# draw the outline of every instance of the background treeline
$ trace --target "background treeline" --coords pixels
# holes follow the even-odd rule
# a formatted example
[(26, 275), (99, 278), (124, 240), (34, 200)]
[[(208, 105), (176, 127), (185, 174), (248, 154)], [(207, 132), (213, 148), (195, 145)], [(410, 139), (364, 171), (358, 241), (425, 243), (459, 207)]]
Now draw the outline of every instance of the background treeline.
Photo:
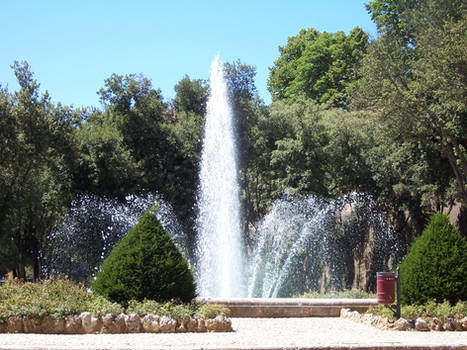
[[(466, 230), (467, 180), (466, 62), (467, 56), (465, 2), (460, 0), (403, 0), (393, 1), (373, 0), (366, 6), (379, 31), (378, 39), (371, 39), (358, 26), (349, 32), (325, 33), (311, 28), (302, 30), (279, 47), (280, 55), (270, 69), (268, 86), (273, 102), (268, 106), (260, 99), (254, 83), (255, 68), (240, 61), (224, 64), (239, 137), (239, 154), (245, 239), (252, 239), (247, 228), (260, 220), (276, 199), (287, 193), (294, 195), (315, 194), (331, 200), (355, 191), (369, 194), (395, 227), (401, 241), (409, 244), (421, 231), (430, 212), (460, 205), (460, 230)], [(28, 265), (36, 278), (47, 264), (44, 250), (49, 236), (59, 226), (72, 203), (78, 196), (95, 195), (124, 203), (131, 194), (142, 195), (156, 192), (172, 205), (188, 235), (188, 246), (192, 247), (195, 239), (196, 195), (203, 123), (209, 88), (207, 81), (185, 77), (175, 86), (176, 96), (172, 101), (165, 101), (160, 91), (143, 75), (111, 75), (99, 92), (102, 109), (88, 108), (79, 109), (52, 102), (47, 93), (42, 94), (27, 62), (15, 62), (12, 66), (20, 85), (19, 91), (0, 90), (0, 274), (9, 269), (24, 278)]]

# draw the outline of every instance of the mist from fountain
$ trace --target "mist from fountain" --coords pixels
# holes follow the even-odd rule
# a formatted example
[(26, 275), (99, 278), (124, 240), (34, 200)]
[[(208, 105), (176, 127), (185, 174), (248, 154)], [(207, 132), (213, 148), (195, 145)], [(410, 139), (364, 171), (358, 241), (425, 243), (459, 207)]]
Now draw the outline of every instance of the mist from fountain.
[[(354, 258), (362, 258), (367, 244), (370, 240), (373, 247), (372, 258), (372, 267), (378, 269), (385, 269), (389, 258), (395, 258), (399, 250), (394, 230), (388, 225), (384, 215), (378, 213), (370, 197), (354, 193), (333, 201), (326, 201), (312, 195), (301, 197), (286, 196), (275, 201), (270, 211), (259, 224), (255, 234), (256, 238), (253, 251), (249, 260), (248, 297), (288, 297), (310, 291), (319, 291), (323, 286), (335, 290), (347, 289), (352, 287), (349, 283), (349, 275), (353, 268)], [(323, 273), (326, 269), (330, 277), (330, 281), (323, 281)], [(348, 266), (350, 259), (352, 266)]]

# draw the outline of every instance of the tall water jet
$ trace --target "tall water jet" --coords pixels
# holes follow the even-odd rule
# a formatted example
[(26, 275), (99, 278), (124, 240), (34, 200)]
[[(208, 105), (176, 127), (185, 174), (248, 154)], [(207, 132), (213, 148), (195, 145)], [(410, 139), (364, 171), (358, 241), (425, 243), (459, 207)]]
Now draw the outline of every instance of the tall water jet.
[(210, 96), (208, 100), (201, 159), (200, 176), (200, 185), (198, 197), (199, 214), (197, 219), (198, 239), (197, 253), (198, 257), (197, 275), (198, 283), (198, 295), (204, 297), (237, 297), (244, 296), (242, 241), (240, 218), (239, 190), (236, 159), (236, 146), (234, 134), (233, 114), (229, 102), (227, 85), (224, 78), (223, 67), (217, 56), (211, 64), (210, 81)]

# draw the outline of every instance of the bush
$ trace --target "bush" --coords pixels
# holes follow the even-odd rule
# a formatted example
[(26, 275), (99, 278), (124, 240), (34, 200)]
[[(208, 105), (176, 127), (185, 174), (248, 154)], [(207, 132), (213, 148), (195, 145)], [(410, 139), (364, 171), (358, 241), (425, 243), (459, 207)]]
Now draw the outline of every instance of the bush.
[(4, 323), (11, 317), (29, 318), (40, 321), (48, 315), (62, 320), (71, 315), (78, 315), (84, 312), (91, 312), (95, 317), (104, 316), (105, 314), (136, 313), (142, 317), (149, 314), (171, 317), (180, 321), (189, 317), (212, 318), (222, 314), (229, 315), (229, 310), (221, 305), (200, 303), (195, 301), (185, 304), (180, 304), (174, 300), (164, 303), (159, 303), (153, 300), (135, 301), (130, 301), (128, 306), (125, 310), (120, 304), (111, 302), (101, 296), (88, 291), (82, 284), (78, 284), (69, 280), (52, 279), (40, 281), (36, 283), (27, 283), (20, 281), (9, 281), (0, 287), (0, 324)]
[(447, 299), (453, 306), (459, 299), (466, 300), (467, 296), (467, 242), (454, 227), (450, 224), (447, 216), (439, 213), (433, 215), (429, 223), (421, 235), (412, 245), (409, 252), (401, 264), (401, 304), (423, 304), (432, 299), (440, 303)]
[[(419, 317), (431, 318), (436, 317), (442, 319), (454, 319), (458, 320), (463, 318), (467, 313), (467, 302), (459, 301), (452, 307), (448, 301), (440, 303), (431, 300), (423, 305), (403, 305), (401, 308), (401, 317), (410, 320), (414, 320)], [(368, 308), (367, 313), (383, 316), (390, 320), (394, 319), (394, 313), (390, 308), (382, 305), (372, 305)]]
[(161, 302), (176, 299), (187, 302), (193, 299), (195, 295), (195, 287), (192, 274), (186, 261), (173, 243), (168, 233), (164, 230), (155, 216), (154, 209), (146, 213), (134, 227), (112, 251), (104, 261), (91, 287), (94, 291), (111, 300), (127, 306), (130, 300), (142, 301), (146, 298)]
[(194, 315), (195, 317), (207, 319), (210, 318), (214, 318), (218, 315), (222, 314), (226, 316), (230, 316), (230, 310), (224, 306), (223, 305), (215, 304), (201, 304), (195, 312)]
[(81, 285), (68, 280), (61, 280), (51, 279), (33, 283), (26, 283), (19, 281), (9, 281), (0, 288), (0, 322), (4, 322), (10, 317), (27, 317), (40, 320), (46, 316), (51, 316), (59, 319), (63, 319), (70, 315), (78, 315), (82, 312), (89, 311), (95, 316), (101, 316), (107, 313), (120, 313), (125, 310), (118, 304), (112, 303), (100, 296), (90, 293)]

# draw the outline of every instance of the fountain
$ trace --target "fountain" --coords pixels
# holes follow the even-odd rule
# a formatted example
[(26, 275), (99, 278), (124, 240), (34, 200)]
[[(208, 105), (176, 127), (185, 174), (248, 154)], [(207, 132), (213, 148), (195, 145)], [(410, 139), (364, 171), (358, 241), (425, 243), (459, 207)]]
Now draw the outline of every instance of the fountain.
[(197, 266), (198, 294), (203, 297), (237, 297), (245, 295), (243, 267), (244, 261), (242, 254), (242, 239), (240, 219), (239, 189), (236, 159), (236, 147), (234, 135), (233, 114), (229, 103), (228, 90), (224, 77), (223, 68), (217, 56), (211, 64), (210, 87), (210, 95), (207, 105), (207, 110), (201, 159), (199, 196), (198, 201), (199, 212), (197, 220), (198, 238), (197, 254), (198, 258)]
[[(198, 296), (209, 302), (220, 302), (230, 306), (233, 315), (254, 316), (337, 316), (344, 305), (363, 309), (374, 302), (370, 300), (360, 301), (318, 301), (298, 299), (285, 299), (311, 290), (318, 291), (329, 288), (335, 290), (352, 288), (355, 261), (362, 258), (370, 240), (375, 253), (371, 258), (371, 267), (383, 270), (389, 255), (394, 255), (396, 248), (394, 233), (381, 215), (374, 208), (372, 199), (364, 195), (352, 194), (335, 201), (328, 201), (312, 195), (292, 197), (287, 195), (275, 201), (270, 211), (257, 225), (254, 240), (248, 257), (242, 238), (236, 147), (232, 109), (229, 104), (228, 89), (224, 78), (223, 67), (217, 56), (211, 64), (210, 95), (207, 106), (200, 170), (200, 183), (198, 191), (197, 244), (194, 252), (187, 250), (186, 237), (173, 211), (158, 195), (145, 198), (129, 198), (127, 205), (110, 205), (107, 199), (83, 198), (84, 202), (77, 201), (65, 231), (58, 231), (54, 238), (67, 246), (73, 245), (62, 237), (72, 238), (80, 232), (77, 228), (72, 235), (68, 231), (93, 218), (82, 208), (89, 208), (91, 214), (96, 213), (103, 215), (96, 220), (104, 228), (95, 231), (99, 235), (103, 232), (110, 232), (111, 236), (101, 237), (104, 245), (101, 256), (134, 224), (141, 213), (156, 202), (161, 206), (157, 216), (182, 252), (194, 268)], [(62, 261), (63, 268), (68, 268), (67, 261)], [(347, 207), (346, 220), (341, 218)], [(52, 256), (62, 257), (55, 252), (51, 252)]]
[(189, 260), (189, 254), (186, 242), (187, 238), (177, 217), (171, 205), (156, 193), (144, 195), (128, 195), (123, 202), (108, 197), (91, 194), (83, 194), (78, 196), (72, 201), (70, 209), (64, 217), (62, 224), (48, 235), (42, 252), (43, 262), (41, 267), (43, 275), (66, 275), (76, 281), (85, 282), (97, 272), (100, 264), (113, 248), (130, 230), (147, 210), (157, 204), (158, 210), (156, 215), (164, 228), (170, 235), (174, 243), (184, 256)]
[(385, 219), (376, 209), (370, 196), (353, 193), (333, 201), (327, 201), (312, 195), (301, 197), (286, 196), (275, 201), (272, 208), (259, 224), (256, 233), (256, 239), (253, 252), (249, 260), (248, 296), (265, 298), (288, 297), (314, 291), (351, 289), (354, 283), (353, 278), (356, 261), (369, 260), (364, 258), (365, 254), (371, 255), (371, 263), (365, 268), (385, 270), (389, 258), (396, 259), (399, 250), (395, 232)]
[[(371, 268), (380, 268), (387, 263), (388, 256), (394, 252), (394, 234), (384, 219), (372, 205), (373, 201), (367, 196), (353, 193), (334, 201), (327, 201), (312, 195), (301, 197), (286, 196), (276, 201), (271, 210), (259, 224), (255, 234), (255, 241), (249, 257), (243, 256), (245, 248), (242, 242), (239, 197), (240, 190), (237, 177), (236, 150), (232, 110), (229, 104), (228, 89), (224, 78), (223, 67), (217, 56), (211, 64), (210, 87), (210, 96), (208, 100), (201, 159), (197, 225), (198, 232), (195, 270), (199, 297), (226, 298), (257, 297), (266, 298), (289, 297), (312, 290), (352, 288), (355, 260), (362, 260), (367, 242), (372, 241), (377, 250), (384, 253), (383, 257), (374, 254)], [(347, 220), (339, 225), (337, 221), (344, 208), (352, 208)]]

